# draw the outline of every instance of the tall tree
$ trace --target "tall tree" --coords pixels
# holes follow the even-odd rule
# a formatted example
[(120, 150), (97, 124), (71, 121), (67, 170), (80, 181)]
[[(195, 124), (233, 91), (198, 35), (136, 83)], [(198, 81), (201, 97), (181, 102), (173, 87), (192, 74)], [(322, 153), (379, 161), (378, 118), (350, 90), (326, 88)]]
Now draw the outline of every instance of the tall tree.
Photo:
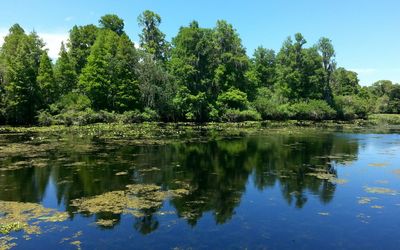
[(38, 73), (37, 78), (37, 84), (38, 84), (41, 91), (44, 104), (47, 105), (51, 104), (56, 101), (58, 97), (58, 93), (59, 89), (55, 81), (54, 74), (51, 61), (47, 53), (47, 51), (43, 51), (40, 61)]
[(333, 98), (332, 90), (331, 88), (331, 84), (332, 74), (336, 68), (335, 55), (335, 51), (331, 40), (325, 37), (322, 37), (319, 41), (317, 45), (318, 50), (322, 56), (322, 60), (325, 73), (324, 92), (324, 98), (328, 103), (332, 104)]
[(135, 49), (133, 44), (126, 35), (119, 36), (113, 31), (107, 29), (100, 32), (95, 43), (92, 48), (88, 61), (79, 78), (79, 85), (90, 99), (95, 110), (108, 110), (123, 111), (131, 109), (137, 106), (138, 93), (137, 90), (137, 78), (136, 73), (137, 57)]
[(173, 101), (179, 113), (177, 118), (182, 119), (202, 121), (209, 119), (209, 116), (212, 109), (213, 101), (215, 101), (218, 95), (217, 90), (213, 84), (214, 72), (216, 68), (216, 61), (214, 60), (215, 50), (213, 39), (213, 29), (200, 28), (198, 23), (194, 21), (187, 27), (181, 27), (179, 33), (173, 40), (173, 48), (171, 52), (171, 60), (169, 64), (170, 71), (176, 82), (178, 90), (177, 94)]
[(286, 40), (277, 56), (277, 77), (276, 90), (281, 93), (286, 97), (292, 100), (317, 99), (323, 99), (324, 72), (321, 55), (319, 55), (316, 47), (304, 48), (306, 41), (300, 33), (296, 33), (295, 36), (295, 43), (290, 37)]
[(336, 95), (353, 95), (358, 94), (360, 88), (359, 81), (358, 77), (356, 72), (350, 71), (347, 70), (341, 67), (339, 68), (333, 72), (332, 77), (331, 85), (333, 93)]
[(91, 48), (96, 40), (98, 29), (95, 25), (87, 25), (83, 26), (75, 26), (70, 30), (69, 39), (67, 46), (69, 50), (68, 52), (71, 60), (74, 66), (76, 73), (79, 75), (86, 64)]
[(244, 92), (247, 86), (246, 85), (245, 73), (249, 66), (249, 61), (239, 36), (233, 26), (225, 21), (219, 20), (214, 30), (213, 35), (214, 39), (213, 39), (216, 50), (216, 54), (215, 58), (217, 62), (218, 66), (215, 72), (214, 81), (220, 91), (226, 91), (232, 87), (234, 87)]
[(10, 30), (9, 35), (5, 38), (5, 42), (2, 50), (5, 54), (6, 62), (5, 87), (5, 108), (7, 121), (11, 124), (31, 124), (35, 122), (35, 118), (38, 110), (42, 107), (40, 87), (38, 85), (36, 80), (39, 68), (40, 56), (43, 51), (42, 48), (44, 44), (34, 32), (27, 36), (19, 25), (14, 25)]
[(77, 75), (74, 68), (74, 65), (70, 59), (70, 57), (66, 50), (64, 43), (62, 43), (61, 48), (59, 53), (59, 57), (55, 65), (54, 73), (56, 82), (59, 88), (59, 95), (63, 96), (64, 95), (70, 92), (76, 88), (77, 82)]
[(109, 29), (120, 35), (124, 34), (124, 21), (116, 15), (112, 14), (107, 14), (109, 15), (102, 16), (99, 22), (101, 28)]
[(138, 17), (138, 22), (140, 27), (142, 27), (142, 33), (139, 35), (140, 39), (140, 45), (143, 50), (153, 56), (155, 60), (159, 60), (163, 62), (167, 61), (168, 59), (169, 43), (165, 39), (165, 35), (159, 28), (162, 20), (160, 16), (152, 11), (146, 10)]

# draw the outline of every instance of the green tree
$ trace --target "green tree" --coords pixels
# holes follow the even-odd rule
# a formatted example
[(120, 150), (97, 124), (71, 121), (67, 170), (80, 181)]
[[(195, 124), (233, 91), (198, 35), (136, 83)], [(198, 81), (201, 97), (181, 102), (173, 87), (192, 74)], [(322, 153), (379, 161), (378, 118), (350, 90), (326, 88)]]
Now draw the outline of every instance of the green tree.
[(107, 14), (109, 15), (102, 16), (99, 22), (101, 28), (109, 29), (121, 36), (123, 33), (124, 35), (124, 21), (116, 15), (112, 14)]
[(168, 57), (169, 51), (169, 43), (165, 39), (165, 34), (159, 30), (159, 26), (162, 20), (160, 16), (152, 11), (146, 10), (138, 18), (138, 24), (142, 29), (142, 33), (139, 35), (140, 39), (140, 45), (143, 50), (149, 54), (153, 55), (155, 60), (159, 60), (163, 62), (167, 61), (169, 56)]
[(324, 99), (330, 104), (332, 104), (333, 98), (332, 90), (331, 88), (331, 84), (332, 74), (336, 68), (335, 55), (335, 51), (331, 40), (325, 37), (322, 37), (319, 41), (317, 45), (318, 50), (322, 57), (322, 61), (325, 74), (324, 89)]
[(139, 66), (139, 81), (140, 101), (143, 109), (149, 109), (156, 110), (159, 115), (162, 119), (167, 121), (175, 119), (175, 114), (173, 106), (172, 101), (176, 93), (176, 89), (174, 83), (171, 79), (170, 75), (164, 68), (160, 62), (153, 59), (153, 56), (143, 52)]
[(225, 92), (233, 86), (242, 91), (246, 91), (247, 85), (245, 74), (249, 66), (249, 61), (244, 48), (241, 42), (241, 40), (238, 34), (231, 24), (227, 23), (226, 21), (220, 20), (213, 31), (214, 43), (216, 51), (215, 59), (218, 66), (215, 72), (214, 79), (214, 83), (220, 91)]
[(59, 89), (59, 95), (64, 95), (69, 93), (76, 88), (77, 82), (77, 75), (75, 71), (74, 66), (71, 60), (69, 55), (66, 50), (64, 43), (63, 44), (62, 42), (58, 60), (56, 62), (54, 70), (55, 80)]
[(359, 81), (357, 74), (357, 73), (350, 71), (347, 70), (341, 67), (339, 68), (333, 72), (332, 76), (331, 85), (332, 90), (335, 95), (353, 95), (358, 94), (360, 88)]
[(178, 119), (184, 119), (202, 121), (209, 119), (210, 113), (213, 109), (213, 99), (214, 103), (218, 95), (216, 86), (213, 84), (214, 72), (216, 68), (216, 61), (214, 60), (215, 50), (213, 42), (213, 30), (210, 29), (200, 28), (198, 23), (194, 21), (187, 27), (181, 27), (177, 36), (172, 40), (173, 48), (171, 52), (171, 60), (169, 63), (169, 69), (175, 80), (177, 85), (177, 94), (173, 101), (174, 105), (177, 109), (178, 113)]
[(69, 57), (73, 64), (77, 75), (79, 75), (86, 64), (88, 58), (90, 54), (91, 48), (96, 40), (98, 29), (95, 25), (87, 25), (83, 26), (75, 26), (70, 30), (69, 39), (67, 44)]
[(137, 106), (138, 92), (136, 71), (137, 59), (136, 51), (133, 44), (126, 35), (119, 36), (114, 32), (108, 29), (100, 32), (95, 43), (92, 48), (88, 61), (79, 78), (79, 85), (84, 92), (91, 99), (94, 110), (109, 110), (122, 111), (131, 109)]
[(300, 33), (295, 34), (295, 43), (290, 37), (286, 40), (277, 56), (277, 77), (276, 90), (281, 93), (286, 97), (293, 101), (305, 99), (323, 99), (324, 72), (323, 65), (321, 56), (319, 55), (316, 47), (304, 48), (306, 41)]
[(36, 33), (32, 33), (27, 36), (19, 25), (14, 25), (10, 30), (9, 34), (5, 39), (3, 46), (2, 51), (6, 60), (5, 87), (5, 97), (4, 97), (6, 117), (9, 124), (30, 124), (34, 123), (37, 112), (42, 106), (42, 100), (40, 88), (36, 81), (39, 68), (40, 56), (43, 52), (42, 48), (44, 44), (38, 37)]
[(47, 53), (47, 51), (43, 51), (40, 61), (38, 73), (37, 78), (37, 84), (38, 84), (42, 94), (43, 101), (46, 106), (51, 104), (56, 101), (58, 97), (58, 93), (59, 89), (57, 85), (54, 77), (53, 68), (51, 61)]

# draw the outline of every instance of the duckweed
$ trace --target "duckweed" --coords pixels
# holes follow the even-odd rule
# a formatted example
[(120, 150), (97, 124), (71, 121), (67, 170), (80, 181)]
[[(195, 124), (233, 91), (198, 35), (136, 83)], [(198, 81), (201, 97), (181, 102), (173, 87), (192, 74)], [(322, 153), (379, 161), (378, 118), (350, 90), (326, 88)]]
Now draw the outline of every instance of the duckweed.
[[(183, 189), (179, 189), (167, 191), (163, 191), (160, 186), (149, 184), (135, 184), (133, 185), (128, 185), (126, 190), (108, 192), (94, 197), (77, 199), (71, 202), (71, 206), (76, 207), (79, 212), (88, 212), (94, 214), (103, 212), (107, 212), (115, 214), (130, 214), (136, 217), (140, 217), (144, 216), (142, 211), (161, 207), (163, 201), (170, 197), (177, 197), (189, 194), (189, 190)], [(110, 224), (110, 221), (101, 221), (96, 224)]]
[(364, 187), (364, 191), (368, 193), (379, 194), (396, 195), (398, 194), (398, 192), (394, 190), (388, 188), (376, 187)]

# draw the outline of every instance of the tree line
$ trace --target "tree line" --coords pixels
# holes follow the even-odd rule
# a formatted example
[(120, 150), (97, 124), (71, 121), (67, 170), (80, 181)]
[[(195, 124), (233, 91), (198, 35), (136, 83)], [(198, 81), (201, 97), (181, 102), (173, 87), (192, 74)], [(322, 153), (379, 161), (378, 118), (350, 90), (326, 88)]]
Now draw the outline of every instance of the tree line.
[(361, 87), (356, 73), (337, 66), (334, 48), (330, 39), (324, 37), (309, 47), (305, 38), (299, 33), (287, 38), (278, 52), (259, 46), (252, 57), (248, 56), (239, 35), (232, 25), (220, 19), (213, 28), (204, 28), (196, 21), (182, 27), (172, 41), (168, 41), (159, 27), (162, 21), (159, 15), (151, 11), (145, 11), (137, 18), (141, 29), (139, 45), (135, 45), (125, 32), (123, 20), (116, 15), (109, 14), (102, 17), (97, 25), (74, 26), (70, 31), (68, 43), (62, 43), (59, 55), (55, 63), (50, 59), (43, 40), (34, 32), (27, 34), (21, 26), (16, 24), (11, 27), (0, 50), (0, 124), (82, 124), (102, 122), (183, 121), (203, 122), (212, 121), (235, 121), (273, 119), (307, 119), (312, 120), (365, 118), (371, 113), (400, 113), (400, 85), (387, 81), (380, 81), (368, 87)]

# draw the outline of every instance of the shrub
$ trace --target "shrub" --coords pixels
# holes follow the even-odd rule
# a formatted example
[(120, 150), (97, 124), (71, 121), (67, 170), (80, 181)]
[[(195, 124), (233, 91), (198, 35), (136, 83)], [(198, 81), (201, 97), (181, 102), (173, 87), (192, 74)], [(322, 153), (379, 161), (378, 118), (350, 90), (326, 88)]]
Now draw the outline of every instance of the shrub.
[(292, 114), (291, 113), (292, 118), (302, 120), (319, 120), (330, 119), (335, 118), (336, 114), (336, 111), (328, 105), (325, 101), (321, 100), (310, 100), (305, 102), (306, 101), (295, 103), (293, 103), (290, 107)]
[(221, 110), (222, 109), (236, 109), (243, 110), (247, 108), (248, 104), (247, 94), (235, 88), (230, 88), (228, 91), (220, 94), (217, 99), (217, 103)]
[(257, 111), (253, 110), (243, 110), (243, 111), (236, 109), (227, 109), (222, 116), (222, 120), (224, 121), (233, 122), (252, 121), (257, 121), (261, 120), (261, 116)]
[(353, 95), (349, 96), (336, 96), (334, 100), (335, 100), (335, 105), (338, 115), (340, 119), (350, 120), (355, 119), (360, 119), (367, 118), (369, 111), (369, 106), (367, 101), (357, 96)]
[(256, 98), (253, 103), (254, 108), (258, 111), (262, 118), (263, 119), (270, 119), (279, 120), (288, 119), (292, 115), (288, 103), (284, 103), (287, 101), (277, 94), (272, 92), (269, 88), (259, 88)]
[(148, 122), (155, 121), (159, 120), (159, 117), (156, 111), (147, 108), (143, 111), (145, 112), (140, 112), (139, 110), (129, 111), (124, 112), (121, 116), (120, 114), (120, 122), (130, 124), (128, 123), (133, 123)]

